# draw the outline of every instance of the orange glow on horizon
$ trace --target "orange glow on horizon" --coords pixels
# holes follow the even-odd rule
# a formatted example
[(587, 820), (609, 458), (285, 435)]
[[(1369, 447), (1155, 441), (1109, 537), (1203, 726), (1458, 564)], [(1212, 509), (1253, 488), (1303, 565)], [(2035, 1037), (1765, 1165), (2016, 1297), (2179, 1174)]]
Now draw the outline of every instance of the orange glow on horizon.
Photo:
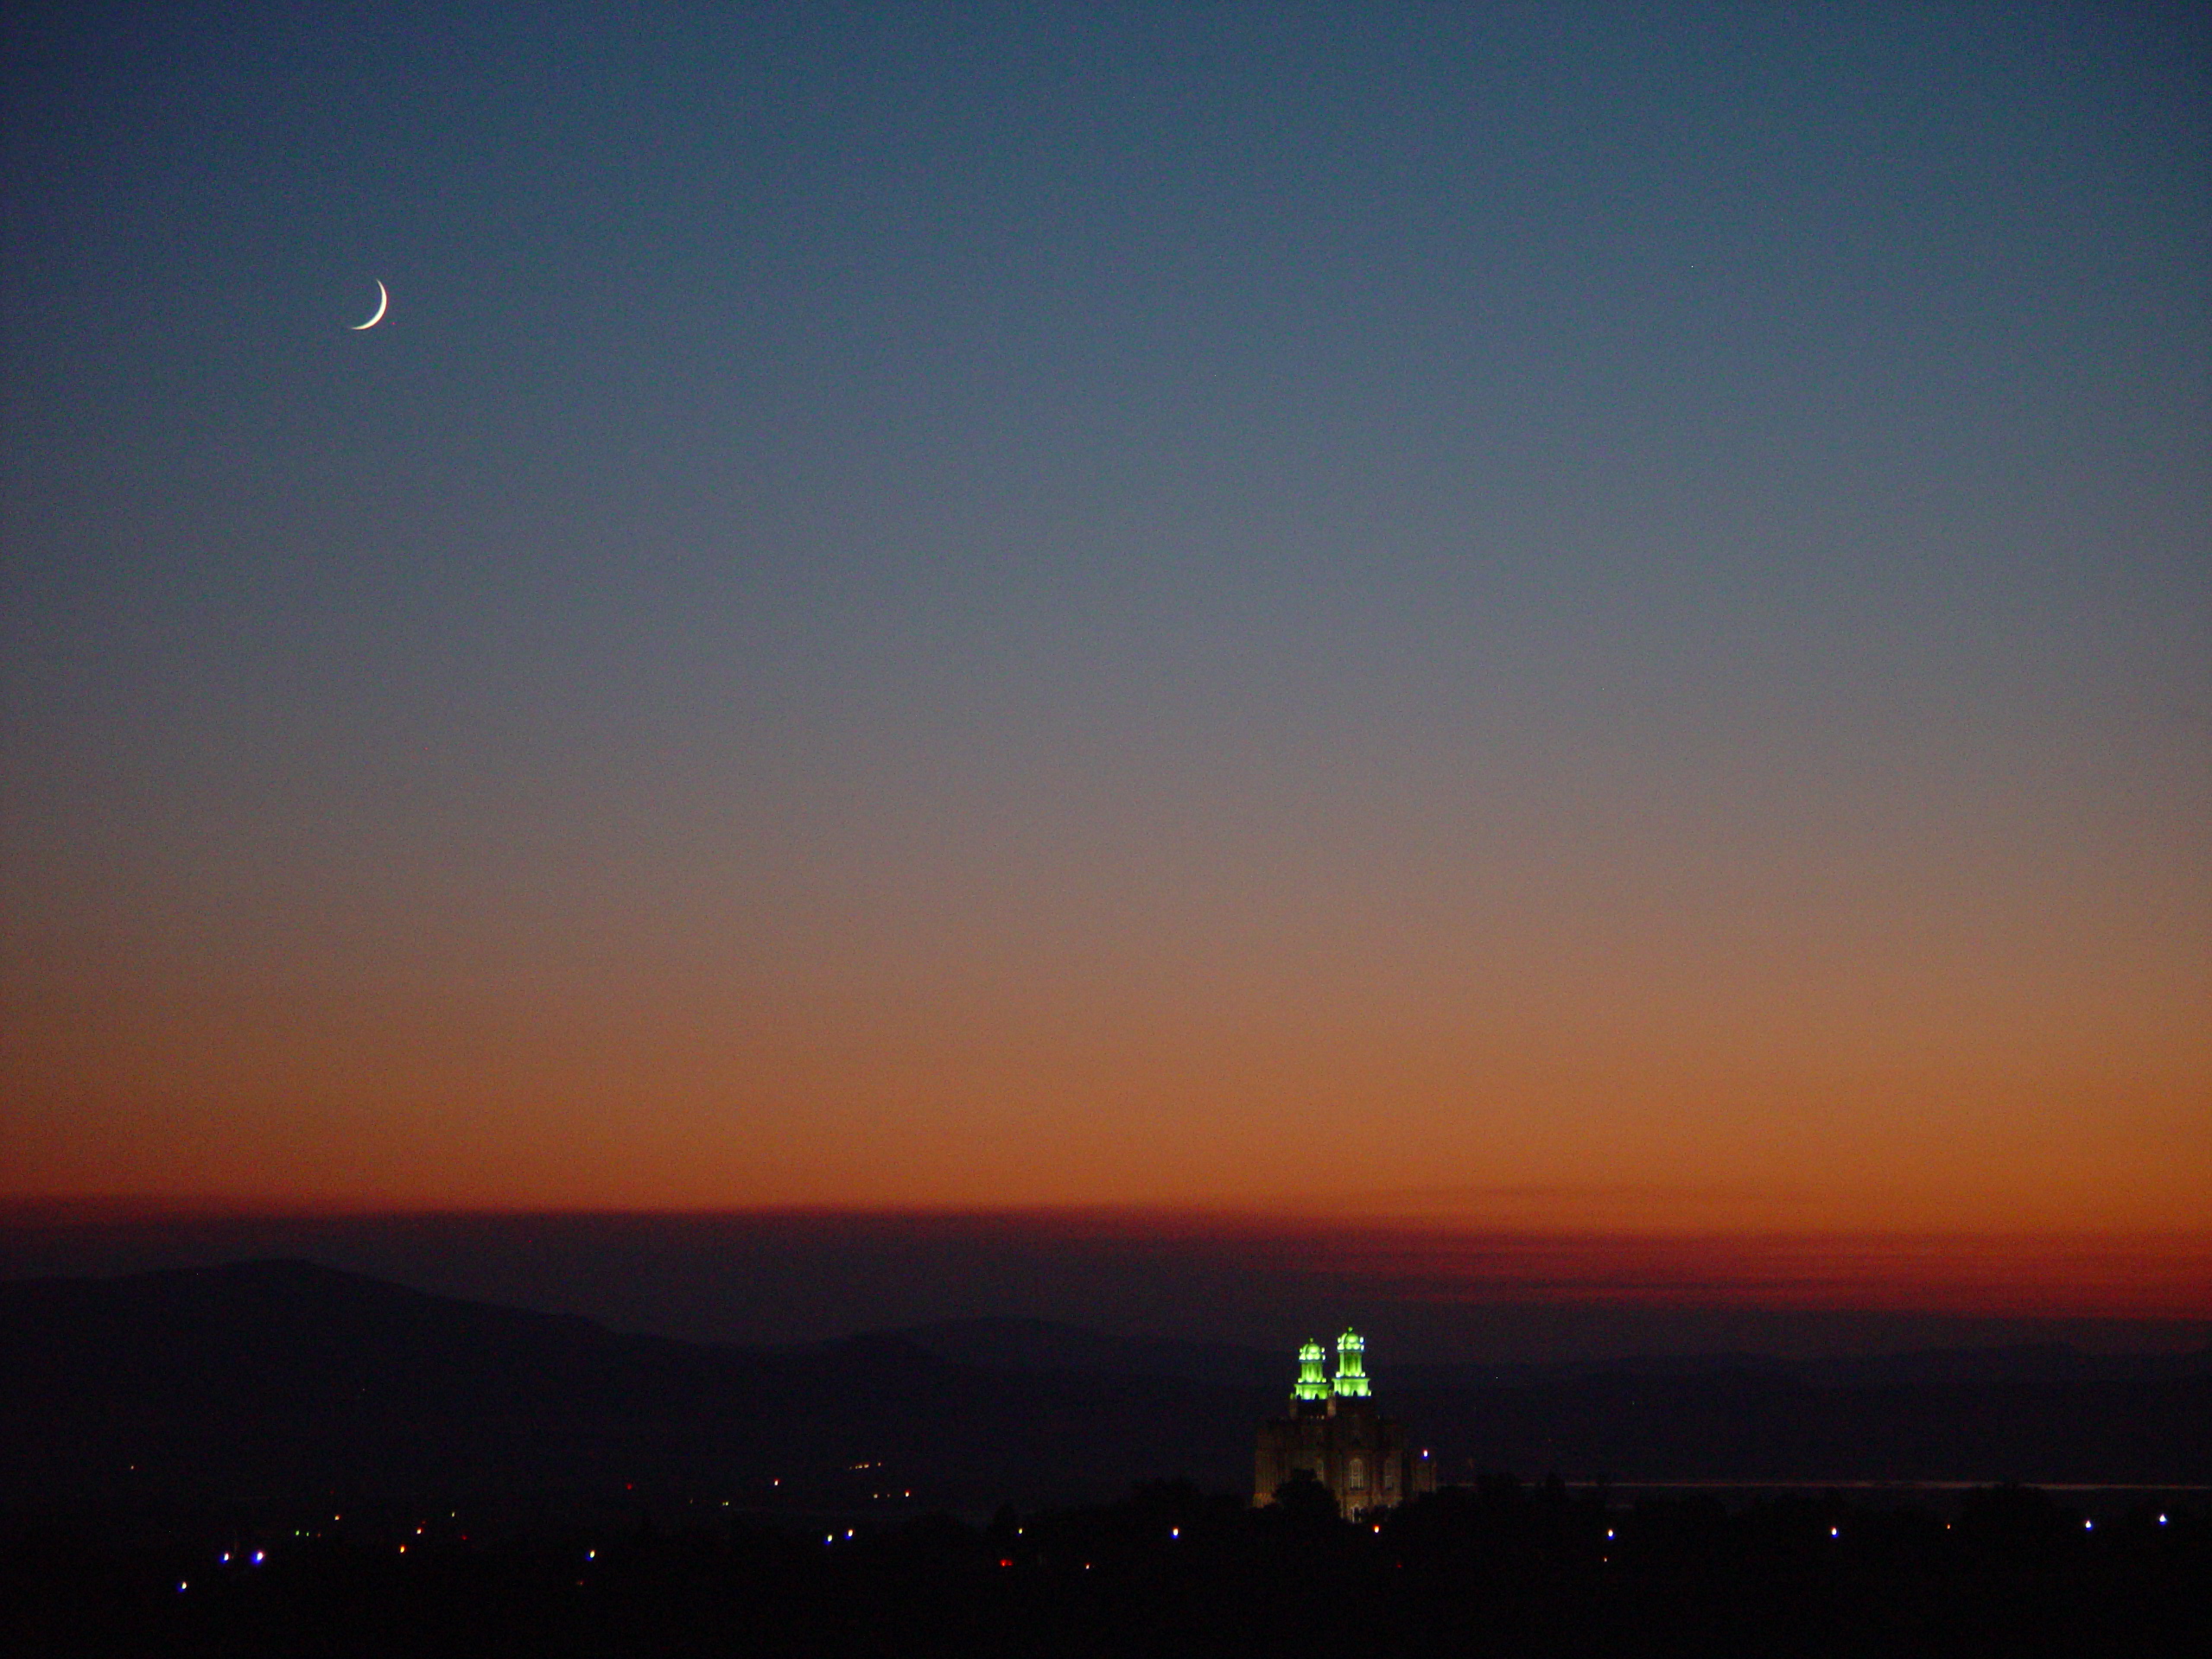
[(1586, 832), (1579, 847), (1510, 825), (1464, 849), (1438, 829), (1472, 805), (1448, 797), (1421, 819), (1252, 817), (1162, 843), (1166, 810), (1071, 788), (1026, 840), (978, 824), (926, 844), (803, 855), (696, 838), (650, 847), (588, 836), (532, 864), (508, 839), (388, 857), (374, 845), (316, 849), (327, 881), (225, 865), (188, 892), (164, 874), (130, 906), (86, 879), (32, 893), (10, 941), (0, 1038), (0, 1198), (160, 1192), (218, 1208), (339, 1211), (1049, 1212), (1317, 1218), (1373, 1241), (1372, 1269), (1553, 1294), (1546, 1240), (1574, 1240), (1556, 1284), (1586, 1296), (1775, 1296), (1825, 1306), (1900, 1296), (1950, 1305), (2204, 1307), (2206, 1280), (2194, 1244), (2212, 1207), (2212, 1053), (2200, 874), (2181, 855), (2056, 886), (1936, 861), (1903, 879), (1869, 853), (1698, 839), (1694, 824)]
[(618, 1228), (665, 1223), (807, 1224), (822, 1231), (1000, 1237), (1023, 1246), (1148, 1255), (1191, 1250), (1273, 1278), (1325, 1287), (1332, 1297), (1410, 1302), (1937, 1314), (2035, 1319), (2212, 1320), (2212, 1229), (2132, 1232), (1697, 1231), (1478, 1229), (1437, 1221), (1316, 1221), (1310, 1214), (1151, 1207), (858, 1209), (826, 1205), (676, 1211), (385, 1208), (352, 1205), (116, 1198), (0, 1202), (0, 1227), (50, 1230), (149, 1227), (222, 1221), (591, 1221)]

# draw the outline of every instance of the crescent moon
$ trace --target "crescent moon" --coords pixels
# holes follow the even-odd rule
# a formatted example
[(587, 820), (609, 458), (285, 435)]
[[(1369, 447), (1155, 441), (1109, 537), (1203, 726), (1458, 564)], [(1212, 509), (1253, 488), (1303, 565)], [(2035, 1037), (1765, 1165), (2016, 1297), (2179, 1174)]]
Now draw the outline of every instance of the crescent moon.
[(384, 319), (388, 307), (388, 291), (379, 279), (377, 283), (379, 292), (378, 302), (372, 315), (361, 324), (350, 326), (352, 330), (356, 332), (364, 331), (374, 327)]

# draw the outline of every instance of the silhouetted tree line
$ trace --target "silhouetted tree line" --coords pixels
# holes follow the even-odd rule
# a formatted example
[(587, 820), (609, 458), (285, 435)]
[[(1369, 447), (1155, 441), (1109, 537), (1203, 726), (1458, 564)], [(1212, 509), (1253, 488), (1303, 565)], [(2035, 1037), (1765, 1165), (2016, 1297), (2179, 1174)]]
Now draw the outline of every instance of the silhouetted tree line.
[(241, 1511), (155, 1529), (17, 1521), (0, 1567), (0, 1652), (321, 1656), (749, 1654), (1159, 1655), (1243, 1653), (1586, 1655), (2132, 1655), (2212, 1650), (2212, 1529), (2200, 1513), (2147, 1505), (2097, 1522), (2037, 1489), (1989, 1488), (1938, 1510), (1792, 1497), (1733, 1509), (1709, 1497), (1634, 1502), (1497, 1476), (1436, 1493), (1365, 1523), (1345, 1523), (1318, 1485), (1292, 1484), (1265, 1510), (1181, 1484), (1147, 1484), (1117, 1503), (1025, 1516), (1005, 1509), (985, 1526), (935, 1515), (894, 1526), (766, 1524), (684, 1505), (590, 1523), (485, 1528), (467, 1516), (356, 1515), (322, 1529), (270, 1525)]

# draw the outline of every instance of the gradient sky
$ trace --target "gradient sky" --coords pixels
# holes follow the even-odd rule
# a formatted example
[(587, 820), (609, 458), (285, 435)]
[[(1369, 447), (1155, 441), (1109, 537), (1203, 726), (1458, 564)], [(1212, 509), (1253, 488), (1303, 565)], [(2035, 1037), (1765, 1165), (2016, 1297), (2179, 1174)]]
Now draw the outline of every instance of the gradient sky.
[(2212, 33), (2199, 9), (208, 7), (19, 4), (4, 15), (4, 560), (0, 1198), (135, 1193), (300, 1207), (1195, 1205), (1544, 1230), (2175, 1234), (2212, 1217)]

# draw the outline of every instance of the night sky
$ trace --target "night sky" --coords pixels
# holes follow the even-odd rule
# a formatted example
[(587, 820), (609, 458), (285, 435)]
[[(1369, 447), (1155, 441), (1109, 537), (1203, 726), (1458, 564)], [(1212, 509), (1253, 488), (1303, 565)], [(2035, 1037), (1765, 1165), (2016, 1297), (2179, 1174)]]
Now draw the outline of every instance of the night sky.
[(2093, 1236), (2102, 1268), (2040, 1269), (2060, 1304), (2205, 1313), (2212, 1193), (2212, 28), (2197, 9), (162, 6), (5, 9), (0, 972), (0, 1199), (136, 1198), (247, 1210), (1194, 1210), (1613, 1240), (1957, 1236), (2048, 1262)]

